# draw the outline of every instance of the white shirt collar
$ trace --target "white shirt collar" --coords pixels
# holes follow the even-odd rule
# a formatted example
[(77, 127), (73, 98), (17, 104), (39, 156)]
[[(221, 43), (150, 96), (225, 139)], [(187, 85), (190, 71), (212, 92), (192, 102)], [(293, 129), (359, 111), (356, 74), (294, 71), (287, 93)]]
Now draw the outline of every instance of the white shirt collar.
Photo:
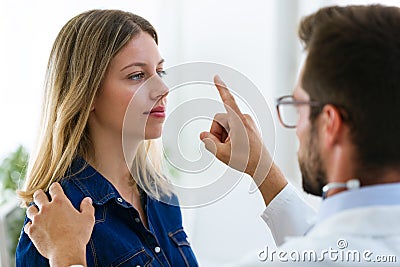
[(329, 197), (322, 201), (316, 220), (317, 223), (341, 211), (349, 209), (362, 207), (382, 205), (400, 205), (400, 183), (389, 183), (387, 184), (382, 184), (370, 186), (364, 186), (358, 189), (345, 191), (341, 192)]

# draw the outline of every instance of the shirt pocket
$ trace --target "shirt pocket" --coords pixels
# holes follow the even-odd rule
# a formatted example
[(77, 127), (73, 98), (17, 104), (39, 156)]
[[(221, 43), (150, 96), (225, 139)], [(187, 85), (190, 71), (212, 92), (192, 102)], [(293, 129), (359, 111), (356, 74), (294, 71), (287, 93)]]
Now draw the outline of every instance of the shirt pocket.
[(111, 267), (130, 267), (134, 266), (139, 267), (144, 267), (151, 266), (152, 258), (143, 248), (141, 250), (129, 252), (115, 260), (111, 265)]
[(183, 228), (181, 228), (174, 232), (167, 233), (172, 241), (176, 246), (183, 259), (183, 260), (187, 267), (193, 267), (198, 266), (195, 256), (190, 246), (190, 244), (187, 240), (187, 236)]

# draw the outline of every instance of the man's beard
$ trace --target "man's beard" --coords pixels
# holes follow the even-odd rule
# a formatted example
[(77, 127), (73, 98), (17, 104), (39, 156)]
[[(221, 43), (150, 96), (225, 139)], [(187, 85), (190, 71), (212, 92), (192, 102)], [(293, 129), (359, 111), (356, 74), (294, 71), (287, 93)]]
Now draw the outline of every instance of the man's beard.
[(315, 124), (312, 124), (309, 137), (307, 141), (307, 146), (303, 147), (303, 150), (306, 149), (306, 153), (303, 153), (302, 157), (299, 153), (299, 163), (302, 176), (302, 183), (304, 191), (313, 195), (318, 196), (322, 196), (322, 190), (323, 186), (327, 184), (326, 170), (323, 165), (321, 156), (319, 150), (319, 141), (317, 132)]

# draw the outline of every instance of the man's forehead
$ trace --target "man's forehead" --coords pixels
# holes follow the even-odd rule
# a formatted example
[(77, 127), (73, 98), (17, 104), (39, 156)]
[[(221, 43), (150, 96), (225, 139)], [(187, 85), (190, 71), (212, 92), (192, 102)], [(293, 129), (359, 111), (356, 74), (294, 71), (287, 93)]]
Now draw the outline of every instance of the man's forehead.
[(293, 93), (294, 98), (297, 100), (309, 100), (309, 96), (307, 92), (299, 85), (297, 85), (294, 90)]
[(302, 79), (304, 71), (304, 64), (303, 64), (299, 72), (299, 73), (296, 85), (294, 90), (293, 93), (294, 98), (297, 99), (308, 100), (309, 98), (309, 96), (307, 92), (303, 89), (302, 84)]

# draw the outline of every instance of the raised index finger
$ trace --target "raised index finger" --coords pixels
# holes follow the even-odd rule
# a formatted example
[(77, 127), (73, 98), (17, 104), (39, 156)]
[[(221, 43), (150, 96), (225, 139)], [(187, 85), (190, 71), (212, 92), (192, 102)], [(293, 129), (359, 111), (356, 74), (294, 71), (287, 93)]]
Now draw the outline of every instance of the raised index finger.
[(233, 96), (225, 84), (218, 75), (214, 75), (214, 82), (217, 89), (228, 113), (228, 114), (233, 111), (235, 114), (241, 118), (243, 118), (243, 115), (236, 102)]

